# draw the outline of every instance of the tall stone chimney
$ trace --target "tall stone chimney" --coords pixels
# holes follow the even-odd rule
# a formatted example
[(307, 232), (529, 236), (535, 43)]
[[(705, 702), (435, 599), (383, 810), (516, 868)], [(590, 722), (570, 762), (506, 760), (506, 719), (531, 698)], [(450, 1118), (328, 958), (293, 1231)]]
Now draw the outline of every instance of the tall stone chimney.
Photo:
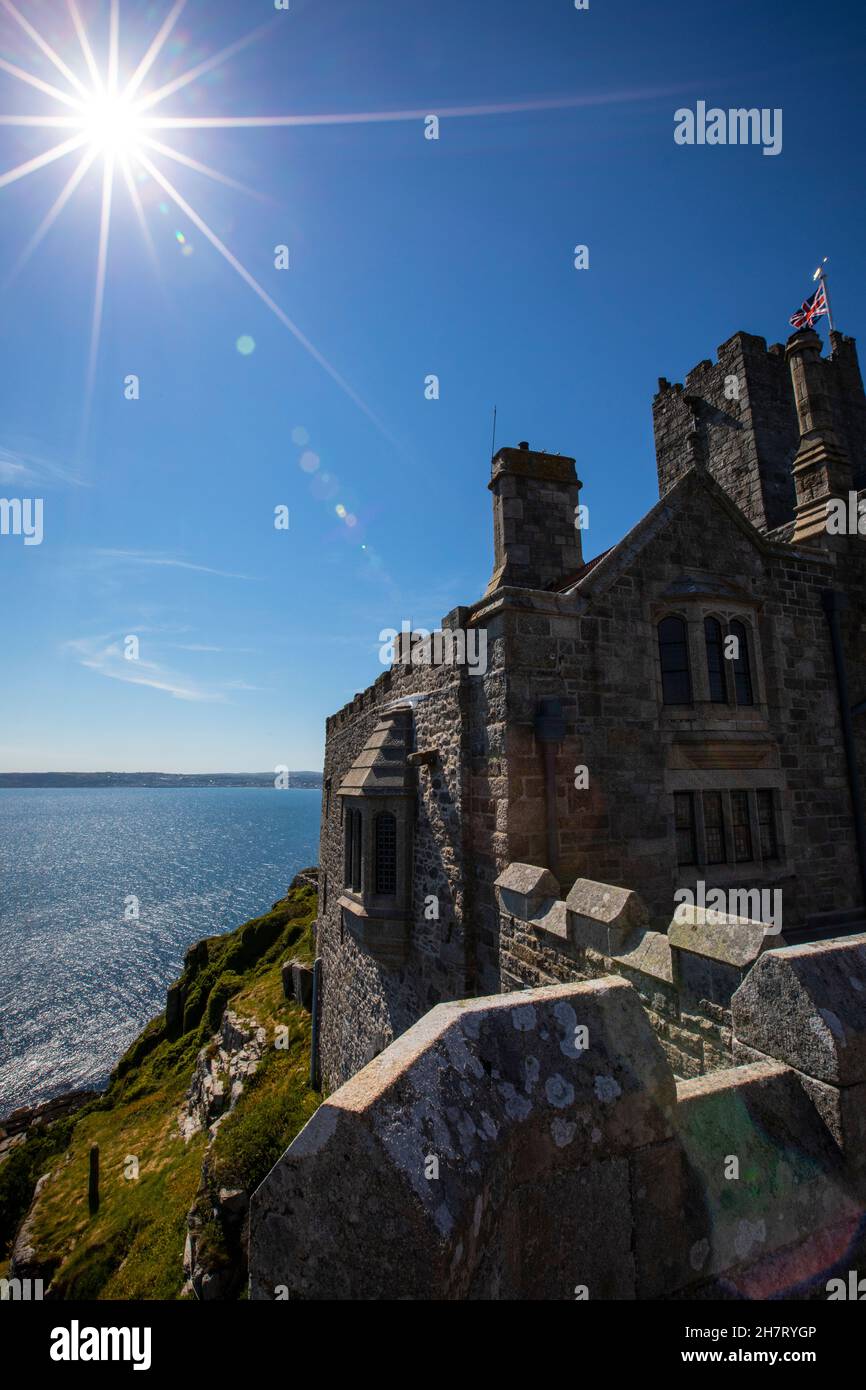
[(827, 365), (821, 357), (821, 339), (814, 330), (805, 327), (789, 337), (786, 348), (799, 424), (800, 440), (793, 464), (793, 472), (796, 494), (795, 528), (792, 537), (793, 542), (824, 542), (828, 539), (827, 522), (827, 501), (833, 497), (847, 498), (853, 484), (853, 472), (846, 446), (837, 430), (826, 374)]
[(504, 447), (494, 456), (489, 487), (493, 494), (494, 528), (494, 567), (487, 594), (506, 586), (541, 589), (579, 569), (582, 563), (581, 533), (576, 524), (581, 484), (577, 477), (574, 458), (531, 450), (525, 441), (518, 448)]

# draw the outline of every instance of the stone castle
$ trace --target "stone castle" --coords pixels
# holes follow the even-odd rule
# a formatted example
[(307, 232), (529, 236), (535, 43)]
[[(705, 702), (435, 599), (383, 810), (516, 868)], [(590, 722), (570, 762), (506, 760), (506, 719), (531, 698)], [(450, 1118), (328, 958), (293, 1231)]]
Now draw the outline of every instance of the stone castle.
[[(574, 459), (518, 445), (493, 457), (494, 570), (484, 596), (444, 617), (441, 635), (405, 642), (391, 669), (328, 721), (320, 854), (316, 1044), (325, 1088), (334, 1091), (253, 1198), (250, 1285), (255, 1297), (392, 1297), (662, 1297), (725, 1285), (742, 1298), (798, 1288), (851, 1254), (863, 1228), (866, 1102), (866, 402), (853, 339), (832, 331), (828, 356), (811, 328), (778, 345), (738, 332), (676, 386), (661, 378), (653, 409), (660, 501), (604, 554), (583, 556), (581, 490)], [(773, 1173), (732, 1204), (719, 1164), (736, 1155)], [(486, 636), (484, 672), (452, 658), (470, 633)], [(604, 1213), (610, 1236), (592, 1230)]]

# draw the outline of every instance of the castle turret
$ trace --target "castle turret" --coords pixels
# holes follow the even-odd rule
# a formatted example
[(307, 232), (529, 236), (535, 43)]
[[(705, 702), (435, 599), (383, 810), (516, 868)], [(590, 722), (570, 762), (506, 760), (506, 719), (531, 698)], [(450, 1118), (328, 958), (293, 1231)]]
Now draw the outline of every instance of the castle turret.
[(801, 439), (792, 465), (796, 494), (795, 526), (792, 538), (795, 542), (821, 540), (827, 537), (827, 502), (832, 497), (847, 499), (853, 480), (852, 467), (845, 444), (836, 429), (833, 406), (826, 377), (826, 364), (821, 355), (821, 340), (814, 330), (807, 328), (794, 333), (788, 340), (786, 355), (789, 364)]
[(582, 485), (577, 477), (574, 458), (531, 450), (525, 441), (517, 448), (503, 447), (493, 459), (490, 489), (493, 494), (494, 522), (494, 567), (487, 593), (506, 586), (542, 589), (580, 568), (582, 564), (582, 552), (577, 509)]
[[(717, 361), (704, 360), (688, 373), (682, 385), (660, 378), (653, 411), (660, 497), (665, 495), (689, 468), (704, 466), (757, 528), (766, 532), (790, 524), (798, 506), (793, 469), (803, 431), (792, 384), (792, 357), (781, 343), (767, 347), (765, 339), (739, 331), (718, 348)], [(822, 421), (829, 424), (854, 469), (853, 487), (866, 488), (866, 403), (854, 339), (833, 330), (828, 357), (820, 358), (820, 339), (810, 331), (804, 342), (811, 344), (808, 363), (809, 389), (821, 397)], [(795, 333), (788, 348), (802, 337)]]

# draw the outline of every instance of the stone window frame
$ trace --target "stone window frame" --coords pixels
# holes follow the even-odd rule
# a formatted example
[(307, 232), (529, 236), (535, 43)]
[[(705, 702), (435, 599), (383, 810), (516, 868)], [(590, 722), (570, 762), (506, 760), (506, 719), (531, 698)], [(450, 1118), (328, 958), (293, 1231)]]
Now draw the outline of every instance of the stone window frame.
[[(363, 795), (347, 798), (356, 804), (344, 807), (344, 822), (355, 816), (360, 827), (360, 881), (357, 887), (345, 884), (338, 901), (341, 921), (341, 940), (347, 928), (364, 949), (385, 965), (397, 965), (404, 959), (408, 950), (412, 921), (415, 840), (414, 825), (416, 796)], [(394, 892), (379, 892), (377, 883), (376, 824), (383, 814), (393, 814), (395, 825), (396, 880)]]
[[(763, 654), (756, 604), (749, 605), (741, 600), (723, 603), (698, 598), (675, 604), (660, 602), (652, 603), (650, 615), (654, 639), (654, 656), (657, 698), (662, 717), (672, 721), (693, 719), (700, 710), (711, 712), (713, 718), (721, 720), (751, 719), (767, 720), (767, 704)], [(733, 662), (723, 658), (727, 699), (725, 703), (712, 701), (704, 625), (707, 618), (714, 618), (721, 624), (723, 639), (729, 634), (730, 624), (736, 620), (745, 628), (753, 700), (751, 704), (737, 704)], [(659, 625), (668, 617), (679, 618), (686, 623), (692, 704), (665, 704), (658, 635)]]
[[(670, 798), (671, 824), (675, 823), (673, 795), (678, 792), (694, 792), (694, 809), (697, 856), (695, 863), (679, 863), (675, 833), (673, 837), (673, 859), (678, 881), (703, 879), (728, 886), (743, 886), (744, 876), (750, 876), (759, 882), (793, 875), (792, 853), (793, 835), (784, 773), (766, 769), (758, 769), (736, 772), (721, 769), (701, 771), (668, 773), (665, 780), (666, 791)], [(724, 862), (708, 863), (703, 791), (722, 793), (722, 801), (726, 857)], [(735, 860), (731, 792), (745, 792), (747, 796), (752, 853), (750, 860)], [(764, 857), (758, 806), (758, 791), (770, 793), (777, 854), (772, 857)]]

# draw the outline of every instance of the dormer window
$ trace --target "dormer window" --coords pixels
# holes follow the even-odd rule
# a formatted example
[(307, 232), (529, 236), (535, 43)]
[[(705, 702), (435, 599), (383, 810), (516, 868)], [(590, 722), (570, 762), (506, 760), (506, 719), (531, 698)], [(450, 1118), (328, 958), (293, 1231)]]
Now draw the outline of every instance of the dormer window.
[(402, 962), (408, 949), (411, 925), (413, 837), (417, 773), (412, 761), (414, 737), (412, 710), (406, 705), (384, 712), (336, 792), (344, 807), (344, 889), (340, 900), (343, 928), (350, 932), (360, 946), (384, 966)]
[(692, 690), (688, 651), (688, 637), (686, 623), (680, 616), (668, 616), (658, 624), (658, 637), (661, 667), (663, 698), (665, 704), (692, 704)]

